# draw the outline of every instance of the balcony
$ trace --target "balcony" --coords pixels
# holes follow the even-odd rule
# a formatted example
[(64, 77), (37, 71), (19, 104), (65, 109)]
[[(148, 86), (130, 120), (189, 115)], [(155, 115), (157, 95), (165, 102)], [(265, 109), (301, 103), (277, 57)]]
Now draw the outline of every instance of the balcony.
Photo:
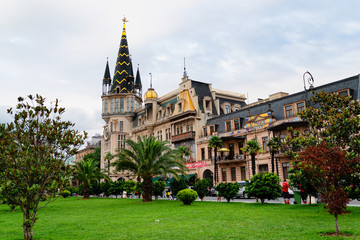
[[(236, 154), (232, 156), (231, 155), (229, 156), (224, 156), (222, 157), (218, 156), (217, 158), (217, 162), (218, 164), (227, 163), (244, 162), (246, 161), (246, 158), (244, 154)], [(212, 159), (212, 162), (214, 162), (214, 156)]]
[(195, 139), (195, 131), (191, 131), (187, 132), (175, 135), (172, 135), (171, 140), (172, 143), (184, 141), (188, 140)]

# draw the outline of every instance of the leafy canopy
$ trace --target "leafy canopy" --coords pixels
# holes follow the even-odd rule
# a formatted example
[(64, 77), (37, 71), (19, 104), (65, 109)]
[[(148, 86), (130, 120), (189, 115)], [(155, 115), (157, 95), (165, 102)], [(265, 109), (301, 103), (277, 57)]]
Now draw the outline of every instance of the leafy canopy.
[[(82, 144), (86, 134), (82, 135), (77, 131), (72, 129), (75, 124), (68, 121), (62, 121), (61, 116), (66, 110), (59, 106), (59, 100), (52, 101), (49, 106), (45, 105), (45, 98), (39, 95), (30, 95), (26, 98), (19, 97), (17, 105), (15, 109), (11, 108), (7, 112), (13, 117), (13, 121), (5, 126), (2, 124), (0, 138), (0, 190), (2, 195), (19, 207), (23, 213), (23, 217), (24, 239), (32, 239), (33, 233), (33, 226), (37, 219), (37, 211), (41, 208), (46, 206), (50, 201), (54, 199), (59, 188), (62, 189), (68, 181), (68, 177), (70, 173), (69, 169), (65, 166), (64, 161), (70, 156), (75, 154), (78, 147)], [(46, 202), (39, 203), (41, 199), (46, 199)]]

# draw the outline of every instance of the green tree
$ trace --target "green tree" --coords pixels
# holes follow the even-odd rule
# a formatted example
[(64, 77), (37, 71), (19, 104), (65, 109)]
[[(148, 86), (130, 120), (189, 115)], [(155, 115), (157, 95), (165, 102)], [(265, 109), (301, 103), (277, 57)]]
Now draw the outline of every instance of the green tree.
[[(3, 125), (0, 138), (0, 189), (2, 195), (7, 199), (11, 201), (18, 206), (23, 213), (23, 221), (24, 239), (33, 239), (33, 227), (37, 219), (37, 211), (51, 202), (57, 194), (59, 188), (63, 189), (67, 181), (69, 170), (64, 164), (66, 158), (76, 153), (78, 147), (82, 144), (86, 134), (82, 135), (77, 131), (72, 129), (75, 124), (68, 121), (62, 121), (61, 117), (65, 109), (59, 106), (59, 102), (57, 99), (48, 106), (45, 103), (45, 98), (37, 94), (34, 96), (30, 95), (26, 98), (19, 97), (15, 111), (11, 107), (7, 112), (13, 116), (13, 121), (5, 126)], [(42, 199), (46, 199), (46, 201), (40, 202)]]
[[(267, 144), (270, 150), (271, 154), (271, 160), (272, 172), (275, 173), (275, 155), (279, 150), (281, 146), (281, 143), (279, 138), (277, 137), (272, 137)], [(278, 171), (277, 172), (278, 174)]]
[[(333, 214), (337, 225), (337, 216), (342, 214), (347, 204), (346, 198), (360, 198), (360, 183), (359, 172), (353, 163), (360, 153), (360, 102), (354, 101), (351, 97), (347, 97), (334, 93), (329, 93), (321, 92), (317, 93), (313, 92), (313, 96), (306, 109), (297, 114), (309, 123), (309, 131), (305, 133), (297, 133), (295, 138), (291, 139), (300, 146), (294, 156), (296, 157), (301, 156), (302, 161), (313, 160), (313, 162), (301, 165), (299, 169), (310, 173), (309, 180), (313, 186), (322, 196), (325, 202), (325, 207), (330, 206), (336, 206), (329, 213)], [(320, 169), (324, 175), (330, 175), (336, 178), (337, 183), (332, 186), (338, 186), (338, 192), (331, 187), (320, 181), (322, 179), (317, 176)], [(345, 152), (345, 160), (338, 158), (344, 154), (334, 154), (340, 151), (338, 148)], [(334, 168), (337, 162), (343, 163), (334, 174)], [(317, 147), (316, 152), (312, 154), (307, 150), (312, 147)], [(323, 161), (320, 166), (315, 162), (321, 155)], [(344, 174), (338, 171), (347, 169), (348, 173)], [(345, 197), (337, 198), (333, 197), (339, 195), (343, 193)], [(336, 226), (337, 233), (339, 233), (338, 226)], [(310, 153), (307, 157), (303, 154)]]
[(206, 195), (208, 191), (209, 187), (211, 183), (209, 180), (210, 179), (198, 179), (197, 177), (195, 185), (194, 184), (193, 188), (197, 193), (202, 202), (203, 200), (203, 199)]
[(279, 184), (280, 180), (278, 176), (274, 173), (270, 172), (271, 173), (259, 173), (253, 176), (250, 181), (246, 180), (247, 183), (245, 192), (248, 196), (252, 196), (260, 199), (262, 204), (264, 204), (265, 199), (271, 200), (273, 199), (277, 199), (281, 194), (282, 188)]
[(121, 195), (124, 190), (123, 182), (121, 181), (114, 181), (110, 183), (110, 186), (109, 191), (110, 195), (115, 195), (117, 199), (118, 195)]
[(132, 180), (126, 180), (128, 181), (124, 181), (123, 188), (124, 186), (124, 191), (126, 192), (127, 196), (130, 196), (130, 194), (135, 193), (136, 182)]
[(153, 194), (157, 200), (158, 196), (162, 196), (163, 193), (166, 186), (166, 185), (163, 181), (159, 180), (158, 180), (153, 183)]
[(214, 149), (214, 182), (217, 183), (218, 181), (218, 177), (217, 160), (217, 151), (218, 149), (223, 147), (223, 141), (217, 136), (212, 135), (208, 142), (208, 147)]
[(229, 201), (234, 198), (238, 192), (240, 187), (239, 184), (235, 183), (219, 183), (215, 188), (216, 191), (218, 191), (218, 193), (221, 197), (222, 196), (227, 199), (227, 202), (231, 202)]
[(73, 179), (81, 181), (83, 185), (84, 189), (84, 199), (88, 199), (90, 196), (90, 187), (92, 182), (96, 182), (98, 183), (101, 179), (110, 180), (110, 178), (103, 172), (102, 172), (98, 166), (98, 162), (93, 160), (93, 159), (88, 158), (88, 159), (75, 163), (74, 170), (75, 174), (73, 177)]
[(183, 160), (180, 156), (177, 150), (172, 150), (167, 141), (160, 141), (151, 136), (152, 137), (138, 137), (138, 141), (126, 140), (126, 143), (129, 148), (121, 148), (116, 157), (118, 158), (114, 163), (115, 169), (116, 171), (123, 170), (129, 170), (142, 179), (143, 201), (144, 202), (152, 201), (152, 180), (154, 176), (171, 174), (178, 178), (178, 173), (182, 173), (185, 174), (185, 164)]
[(251, 157), (252, 169), (252, 173), (253, 177), (255, 175), (255, 171), (256, 167), (255, 162), (256, 154), (261, 151), (261, 149), (260, 144), (256, 141), (258, 140), (254, 139), (247, 142), (246, 143), (244, 148), (243, 149), (244, 152), (249, 153)]
[[(306, 199), (308, 195), (312, 196), (317, 197), (317, 191), (314, 187), (313, 184), (312, 179), (314, 179), (313, 174), (312, 172), (302, 168), (303, 163), (301, 162), (300, 162), (296, 164), (295, 163), (294, 168), (290, 169), (289, 173), (291, 174), (289, 175), (290, 181), (290, 185), (294, 188), (296, 188), (300, 190), (301, 197)], [(310, 200), (309, 204), (311, 204), (311, 197)]]
[(175, 196), (176, 196), (178, 192), (184, 189), (187, 189), (189, 187), (185, 180), (182, 178), (178, 178), (180, 179), (173, 179), (170, 183), (170, 187), (171, 193)]
[(94, 161), (98, 162), (99, 165), (98, 166), (100, 169), (101, 155), (101, 146), (97, 146), (99, 147), (96, 147), (94, 152), (89, 153), (85, 155), (84, 154), (83, 160), (87, 160), (89, 158), (93, 159)]
[(183, 157), (185, 162), (186, 162), (186, 161), (191, 154), (191, 153), (188, 147), (184, 146), (179, 146), (177, 149), (182, 157)]

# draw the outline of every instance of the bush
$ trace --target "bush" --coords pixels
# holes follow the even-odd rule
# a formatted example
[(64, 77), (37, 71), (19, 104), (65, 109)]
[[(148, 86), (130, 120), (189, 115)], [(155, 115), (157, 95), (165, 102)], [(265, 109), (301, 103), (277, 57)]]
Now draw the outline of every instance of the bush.
[(153, 194), (157, 200), (158, 196), (162, 196), (163, 193), (166, 186), (166, 185), (163, 181), (159, 180), (158, 180), (153, 183)]
[(245, 193), (249, 196), (251, 196), (262, 199), (261, 200), (262, 205), (266, 199), (270, 200), (273, 199), (277, 199), (281, 194), (282, 188), (279, 184), (280, 180), (278, 176), (271, 172), (270, 173), (262, 174), (264, 173), (259, 173), (253, 176), (250, 181), (246, 180), (247, 183)]
[(196, 183), (193, 188), (197, 193), (200, 199), (203, 200), (203, 199), (206, 195), (207, 194), (210, 183), (211, 182), (207, 179), (205, 179), (199, 180), (201, 179), (196, 179)]
[(174, 179), (170, 184), (170, 189), (172, 193), (172, 194), (176, 196), (180, 190), (187, 189), (188, 187), (188, 186), (185, 180), (181, 178), (178, 180)]
[(61, 193), (61, 195), (65, 198), (69, 197), (71, 194), (71, 192), (67, 190), (63, 190)]
[(178, 199), (184, 203), (184, 205), (191, 205), (192, 202), (195, 201), (198, 196), (197, 192), (193, 190), (189, 189), (186, 189), (179, 191), (177, 195), (177, 199)]
[(227, 199), (227, 202), (230, 202), (231, 199), (235, 197), (238, 192), (240, 187), (238, 183), (219, 183), (215, 188), (216, 191), (218, 191), (218, 195), (222, 196)]

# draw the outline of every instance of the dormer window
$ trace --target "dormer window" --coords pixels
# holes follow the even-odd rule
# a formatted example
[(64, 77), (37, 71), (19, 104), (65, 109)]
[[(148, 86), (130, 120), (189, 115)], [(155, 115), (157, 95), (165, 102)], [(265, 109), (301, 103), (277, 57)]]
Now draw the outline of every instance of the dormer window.
[(225, 108), (225, 114), (231, 113), (230, 112), (230, 106), (226, 105)]

